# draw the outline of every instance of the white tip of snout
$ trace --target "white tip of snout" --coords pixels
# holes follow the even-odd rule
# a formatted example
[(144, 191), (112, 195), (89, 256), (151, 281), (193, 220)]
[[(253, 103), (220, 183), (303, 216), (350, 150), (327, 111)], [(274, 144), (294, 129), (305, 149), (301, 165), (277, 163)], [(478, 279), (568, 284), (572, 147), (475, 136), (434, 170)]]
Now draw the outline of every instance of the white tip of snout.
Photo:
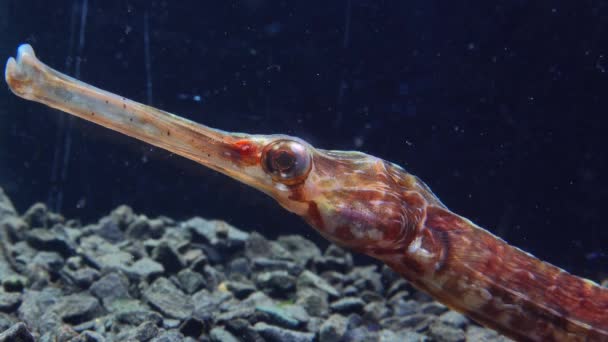
[(29, 44), (21, 44), (18, 49), (16, 58), (10, 57), (7, 61), (5, 68), (5, 80), (13, 92), (19, 96), (26, 97), (31, 93), (30, 87), (31, 80), (34, 73), (34, 65), (38, 62), (33, 49)]
[(17, 54), (17, 62), (19, 62), (20, 63), (22, 58), (26, 55), (30, 55), (35, 58), (35, 54), (33, 49), (31, 45), (27, 44), (22, 44), (18, 47)]

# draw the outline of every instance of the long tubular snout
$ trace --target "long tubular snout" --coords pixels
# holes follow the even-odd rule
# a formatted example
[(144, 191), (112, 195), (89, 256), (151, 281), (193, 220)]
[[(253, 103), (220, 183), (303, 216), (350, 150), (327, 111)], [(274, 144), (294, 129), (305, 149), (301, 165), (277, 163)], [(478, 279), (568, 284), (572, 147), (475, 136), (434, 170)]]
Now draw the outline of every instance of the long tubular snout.
[(261, 143), (261, 139), (249, 135), (230, 133), (208, 127), (155, 108), (138, 103), (92, 86), (56, 71), (39, 61), (30, 45), (24, 44), (19, 47), (16, 58), (8, 58), (5, 71), (5, 79), (11, 90), (17, 95), (26, 99), (39, 102), (159, 147), (200, 163), (206, 166), (248, 183), (257, 181), (244, 171), (239, 158), (239, 143), (245, 141)]

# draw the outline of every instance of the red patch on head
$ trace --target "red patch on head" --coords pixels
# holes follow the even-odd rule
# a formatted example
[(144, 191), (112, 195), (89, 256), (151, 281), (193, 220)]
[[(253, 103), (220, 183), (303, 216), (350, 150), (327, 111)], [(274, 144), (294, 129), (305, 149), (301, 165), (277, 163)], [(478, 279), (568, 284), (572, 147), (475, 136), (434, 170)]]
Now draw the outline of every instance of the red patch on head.
[(255, 165), (259, 163), (258, 153), (258, 149), (257, 145), (252, 142), (248, 140), (240, 140), (233, 143), (233, 149), (239, 157), (239, 162), (246, 165)]

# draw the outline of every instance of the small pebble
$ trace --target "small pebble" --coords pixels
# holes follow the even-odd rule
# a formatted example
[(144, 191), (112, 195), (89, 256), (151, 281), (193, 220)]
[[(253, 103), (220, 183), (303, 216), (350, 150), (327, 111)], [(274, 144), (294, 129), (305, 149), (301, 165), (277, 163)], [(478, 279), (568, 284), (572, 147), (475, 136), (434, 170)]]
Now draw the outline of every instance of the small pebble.
[(0, 334), (0, 342), (34, 342), (35, 340), (33, 336), (29, 331), (24, 323), (21, 322), (14, 325), (5, 331)]

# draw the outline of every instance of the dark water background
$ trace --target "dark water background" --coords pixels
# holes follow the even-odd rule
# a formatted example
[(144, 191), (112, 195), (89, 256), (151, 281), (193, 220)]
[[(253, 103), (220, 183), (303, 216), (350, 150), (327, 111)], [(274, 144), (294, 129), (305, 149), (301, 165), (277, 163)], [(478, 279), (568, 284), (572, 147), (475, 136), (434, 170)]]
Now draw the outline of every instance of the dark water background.
[[(86, 1), (32, 1), (0, 0), (0, 56), (7, 59), (23, 41), (32, 44), (41, 60), (55, 68), (107, 90), (144, 102), (217, 128), (254, 133), (286, 133), (304, 138), (319, 148), (356, 149), (396, 162), (427, 182), (448, 207), (505, 238), (510, 243), (580, 275), (598, 279), (608, 272), (607, 200), (608, 64), (608, 1), (380, 1), (364, 0), (318, 1)], [(262, 194), (186, 160), (86, 122), (14, 97), (3, 84), (0, 88), (0, 183), (21, 211), (40, 200), (67, 216), (90, 222), (120, 204), (128, 204), (138, 212), (182, 218), (196, 215), (223, 219), (243, 229), (260, 231), (271, 236), (293, 232), (321, 242), (315, 232)]]

